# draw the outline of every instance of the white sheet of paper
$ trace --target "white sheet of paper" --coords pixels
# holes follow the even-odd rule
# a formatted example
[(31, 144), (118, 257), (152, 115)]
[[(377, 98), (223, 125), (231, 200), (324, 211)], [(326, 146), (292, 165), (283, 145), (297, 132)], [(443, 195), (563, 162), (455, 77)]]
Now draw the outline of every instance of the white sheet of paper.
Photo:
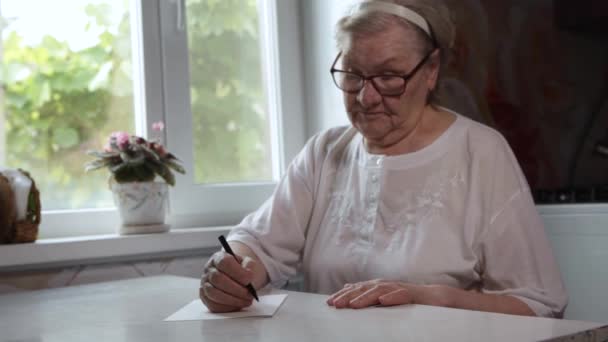
[(276, 294), (274, 295), (265, 295), (259, 297), (260, 301), (258, 302), (254, 301), (252, 305), (249, 307), (237, 312), (225, 313), (211, 313), (202, 303), (200, 299), (196, 299), (168, 317), (163, 321), (180, 321), (203, 320), (224, 319), (246, 317), (272, 317), (276, 311), (283, 302), (287, 296), (287, 294)]

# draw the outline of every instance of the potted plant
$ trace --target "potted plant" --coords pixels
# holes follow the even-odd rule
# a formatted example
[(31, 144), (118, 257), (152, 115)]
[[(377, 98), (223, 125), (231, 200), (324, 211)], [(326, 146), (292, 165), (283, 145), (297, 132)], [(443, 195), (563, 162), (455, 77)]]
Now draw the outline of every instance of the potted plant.
[[(174, 171), (184, 174), (185, 171), (180, 162), (173, 154), (169, 153), (161, 143), (160, 138), (148, 141), (142, 137), (132, 135), (126, 132), (115, 132), (110, 135), (107, 144), (102, 151), (87, 151), (88, 154), (97, 158), (86, 164), (86, 171), (107, 168), (111, 173), (109, 183), (114, 196), (114, 201), (118, 209), (123, 223), (118, 233), (125, 234), (161, 232), (169, 230), (169, 226), (165, 222), (165, 218), (168, 208), (168, 185), (175, 185)], [(162, 121), (152, 124), (153, 131), (161, 132), (164, 128)]]

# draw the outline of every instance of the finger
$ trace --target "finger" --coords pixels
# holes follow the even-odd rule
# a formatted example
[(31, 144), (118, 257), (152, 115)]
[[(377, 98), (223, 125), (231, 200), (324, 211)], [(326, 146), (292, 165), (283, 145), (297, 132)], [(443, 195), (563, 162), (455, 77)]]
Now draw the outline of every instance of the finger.
[(235, 281), (242, 285), (246, 285), (251, 283), (253, 276), (251, 271), (243, 267), (240, 263), (244, 260), (240, 257), (238, 257), (239, 261), (233, 256), (224, 252), (219, 252), (213, 255), (213, 263), (217, 269), (231, 278)]
[(348, 304), (349, 307), (355, 309), (363, 308), (379, 304), (379, 297), (394, 290), (392, 288), (385, 286), (381, 286), (377, 285), (364, 292), (350, 301)]
[(413, 298), (409, 290), (403, 289), (398, 289), (383, 295), (378, 298), (380, 305), (385, 306), (390, 306), (408, 304), (413, 304)]
[(352, 284), (345, 284), (343, 288), (337, 292), (331, 295), (330, 296), (326, 301), (328, 305), (333, 306), (336, 299), (353, 288), (354, 285)]
[(222, 251), (214, 253), (210, 258), (209, 257), (203, 268), (203, 273), (202, 271), (200, 286), (202, 286), (206, 281), (207, 283), (207, 278), (206, 278), (210, 269), (216, 267), (214, 261), (218, 256), (216, 256), (216, 254), (223, 253), (225, 252)]
[(214, 302), (220, 304), (233, 307), (240, 308), (248, 307), (252, 304), (252, 300), (247, 300), (236, 297), (226, 293), (216, 288), (211, 284), (207, 282), (201, 288), (205, 297)]
[(213, 254), (207, 261), (204, 266), (203, 269), (203, 271), (201, 277), (201, 281), (200, 285), (202, 286), (203, 282), (204, 283), (203, 279), (208, 272), (209, 269), (216, 266), (213, 265), (213, 258), (214, 260)]
[(211, 263), (211, 266), (216, 267), (216, 266), (215, 262), (220, 260), (221, 258), (228, 257), (235, 259), (239, 264), (242, 263), (243, 259), (244, 258), (239, 255), (234, 255), (227, 253), (224, 249), (220, 249), (220, 250), (212, 255), (208, 262)]
[(232, 312), (240, 310), (240, 308), (226, 305), (214, 302), (208, 298), (206, 296), (202, 287), (200, 288), (199, 289), (199, 297), (203, 303), (209, 310), (211, 312), (215, 313), (219, 313)]
[(253, 299), (251, 295), (246, 288), (242, 285), (238, 283), (231, 278), (215, 268), (210, 268), (204, 278), (208, 282), (216, 288), (226, 293), (245, 300), (249, 300)]
[(348, 289), (342, 294), (336, 298), (333, 302), (334, 307), (339, 308), (344, 308), (348, 307), (351, 300), (357, 297), (368, 290), (368, 286), (356, 285), (349, 289)]
[(252, 271), (253, 271), (257, 262), (252, 258), (248, 256), (243, 257), (245, 258), (241, 258), (240, 265), (247, 270)]

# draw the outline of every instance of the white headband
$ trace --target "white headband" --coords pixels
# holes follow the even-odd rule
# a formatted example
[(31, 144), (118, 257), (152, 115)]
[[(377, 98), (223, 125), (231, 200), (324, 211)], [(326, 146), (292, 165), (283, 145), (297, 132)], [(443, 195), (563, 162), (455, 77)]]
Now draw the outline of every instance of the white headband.
[(416, 25), (429, 35), (431, 39), (433, 38), (427, 21), (420, 15), (414, 11), (404, 6), (392, 3), (380, 1), (376, 1), (372, 2), (364, 2), (354, 7), (352, 14), (357, 15), (375, 11), (383, 12), (401, 17)]

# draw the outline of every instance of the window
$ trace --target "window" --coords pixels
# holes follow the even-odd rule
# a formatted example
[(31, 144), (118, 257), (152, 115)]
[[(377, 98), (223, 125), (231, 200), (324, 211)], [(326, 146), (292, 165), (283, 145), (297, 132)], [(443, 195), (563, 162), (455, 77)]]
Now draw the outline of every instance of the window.
[(263, 55), (265, 42), (260, 28), (259, 6), (256, 0), (227, 0), (216, 2), (186, 0), (187, 23), (186, 27), (189, 51), (190, 101), (194, 154), (194, 181), (199, 184), (257, 181), (270, 181), (274, 180), (272, 167), (273, 153), (270, 139), (272, 117), (269, 112), (263, 85), (264, 67), (262, 61), (271, 57)]
[[(269, 196), (282, 170), (303, 144), (304, 134), (301, 111), (299, 62), (296, 1), (245, 0), (145, 0), (57, 0), (51, 6), (39, 1), (0, 0), (0, 14), (2, 18), (2, 85), (0, 112), (0, 163), (30, 170), (41, 189), (43, 210), (42, 237), (110, 233), (119, 222), (107, 186), (107, 171), (84, 174), (82, 165), (88, 160), (86, 149), (101, 147), (110, 131), (123, 130), (146, 135), (151, 122), (162, 120), (166, 123), (165, 140), (169, 149), (183, 161), (189, 173), (178, 177), (177, 185), (171, 192), (171, 221), (174, 227), (195, 227), (236, 223)], [(56, 11), (72, 19), (61, 25), (50, 21)], [(13, 95), (20, 90), (26, 100)], [(17, 35), (33, 37), (17, 39)]]
[[(107, 176), (102, 173), (84, 174), (83, 164), (87, 158), (83, 151), (94, 146), (102, 146), (105, 138), (113, 130), (134, 130), (130, 21), (130, 11), (123, 0), (104, 1), (98, 0), (63, 0), (55, 2), (25, 0), (1, 0), (0, 4), (3, 26), (0, 52), (2, 83), (0, 113), (0, 152), (0, 164), (23, 168), (33, 175), (41, 189), (41, 199), (46, 210), (68, 210), (88, 208), (101, 208), (111, 206), (111, 195), (107, 190)], [(56, 25), (57, 17), (50, 14), (62, 7), (63, 15), (72, 19), (64, 25)]]

